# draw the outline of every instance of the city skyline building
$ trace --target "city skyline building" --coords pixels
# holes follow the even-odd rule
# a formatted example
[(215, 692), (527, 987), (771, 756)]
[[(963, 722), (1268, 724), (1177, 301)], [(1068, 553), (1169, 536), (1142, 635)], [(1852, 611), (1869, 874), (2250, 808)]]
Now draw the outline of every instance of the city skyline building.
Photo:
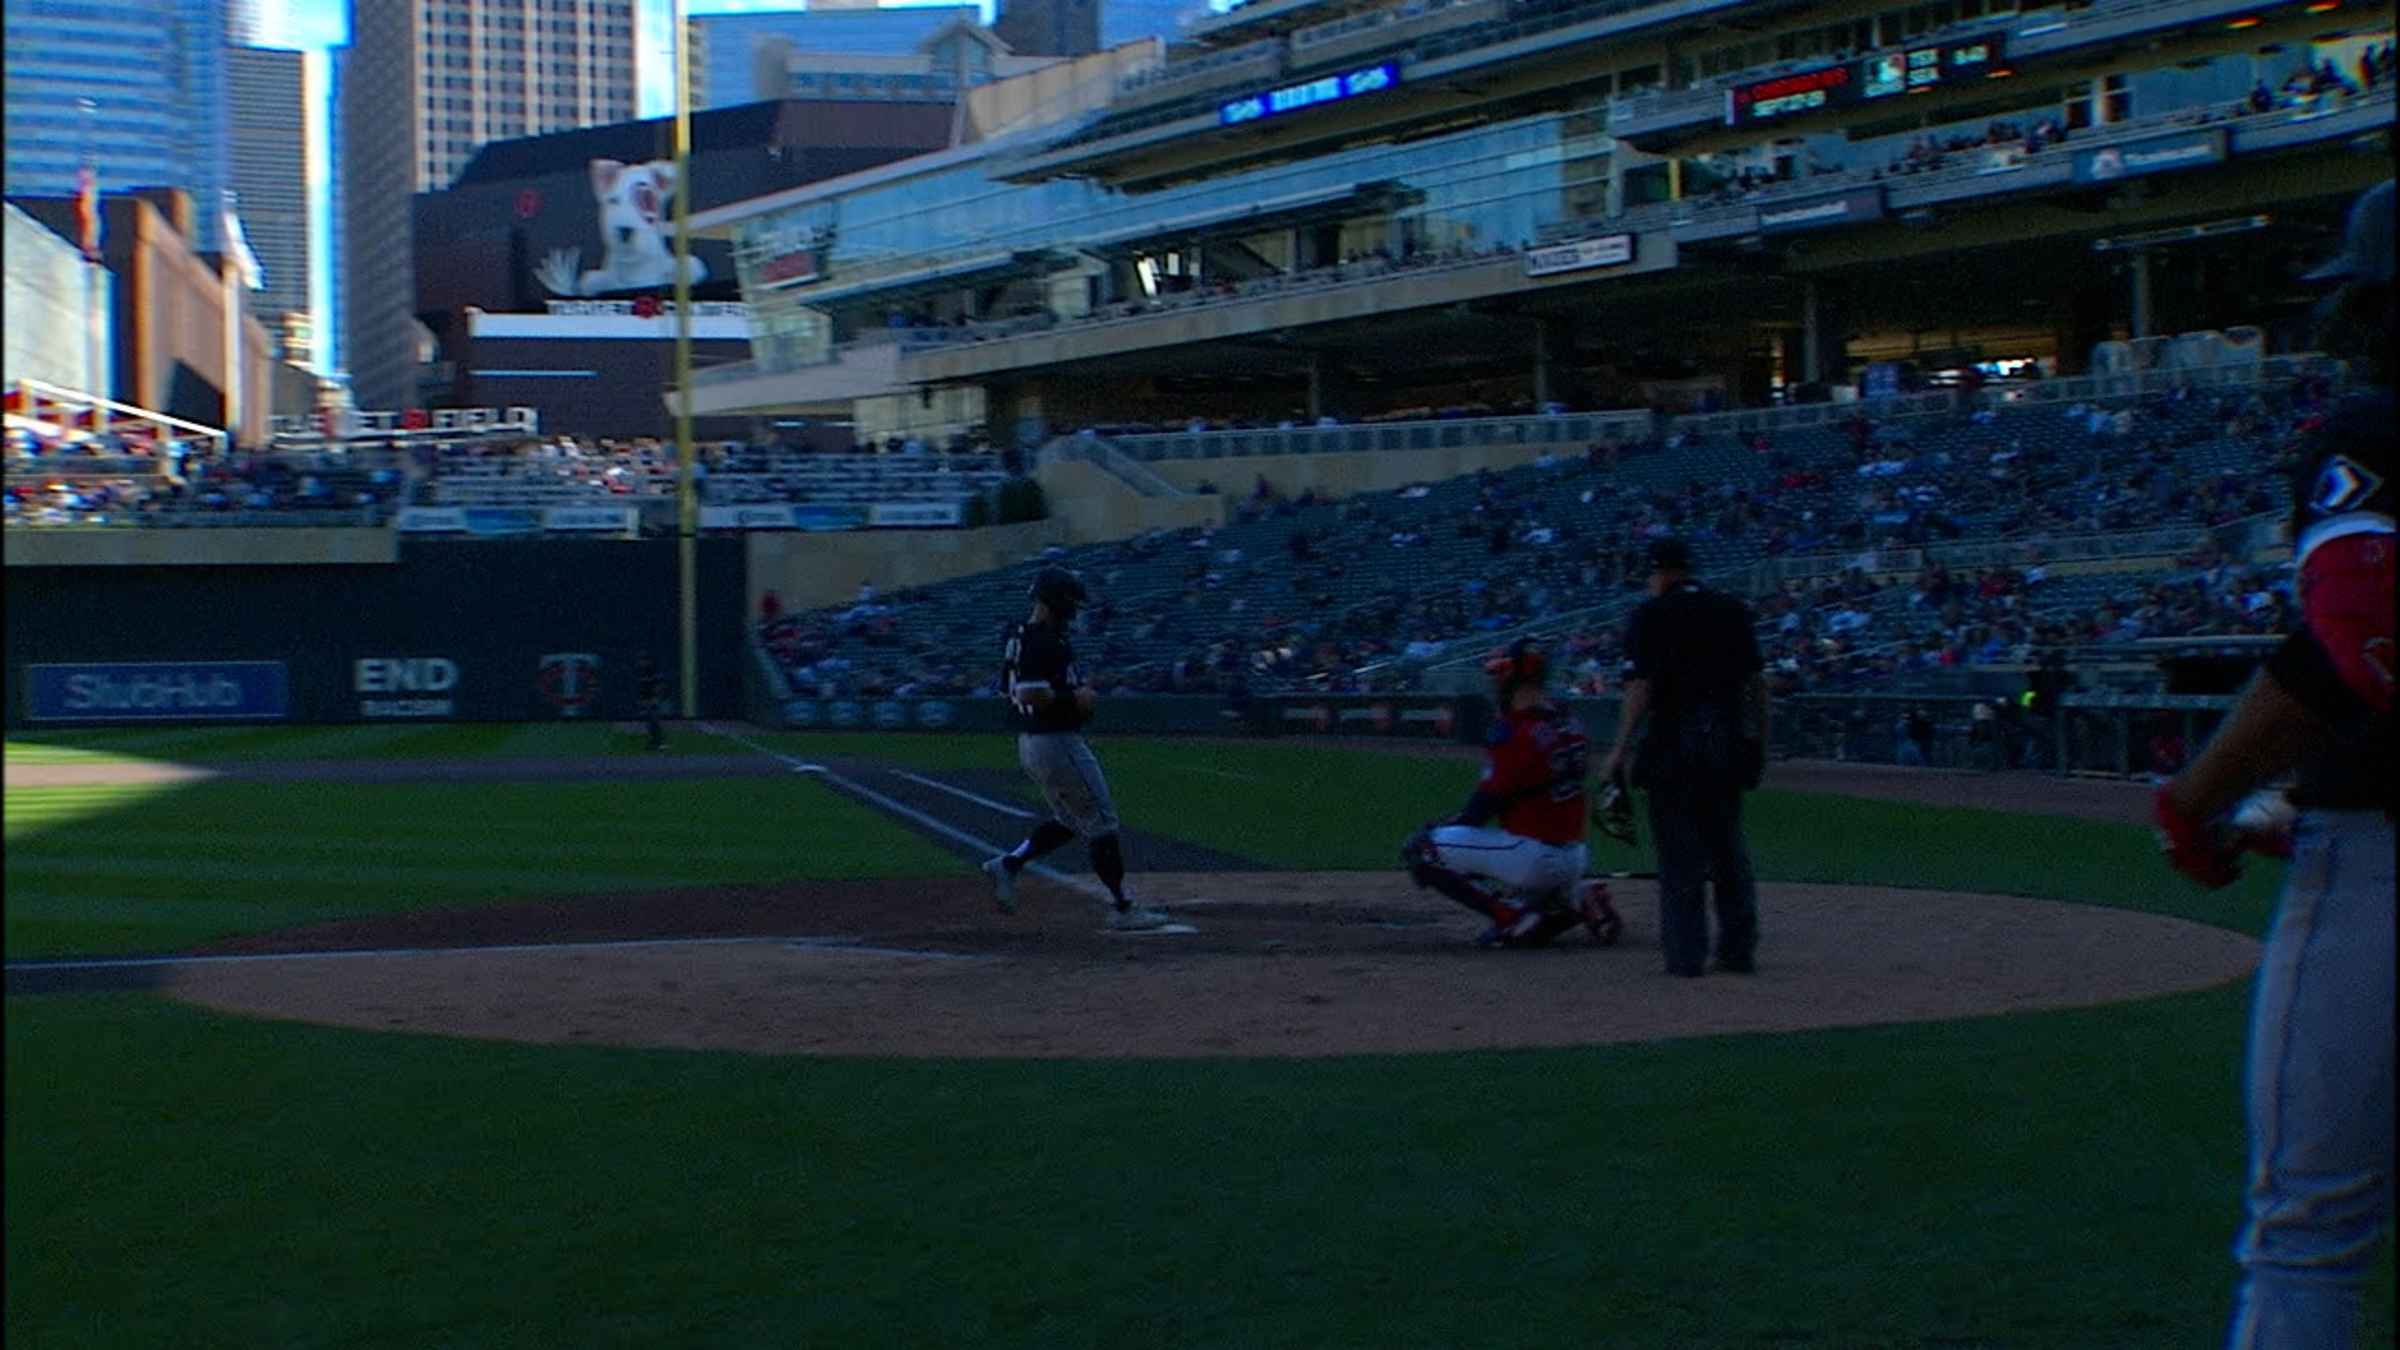
[(244, 232), (264, 271), (265, 287), (249, 294), (249, 310), (279, 336), (291, 330), (284, 316), (309, 311), (312, 246), (308, 207), (306, 159), (310, 114), (302, 51), (238, 46), (227, 49), (225, 74), (231, 111), (229, 120), (231, 183)]
[(1028, 56), (1081, 57), (1101, 49), (1101, 0), (1003, 0), (991, 28), (1015, 53)]
[(813, 9), (695, 16), (687, 19), (693, 75), (692, 103), (695, 110), (735, 106), (781, 95), (779, 91), (763, 95), (758, 88), (760, 51), (765, 44), (780, 40), (801, 53), (871, 57), (908, 57), (917, 54), (920, 44), (954, 21), (980, 25), (981, 11), (977, 5), (934, 5), (880, 9), (872, 6), (840, 7), (820, 5)]
[[(229, 185), (228, 109), (223, 60), (230, 15), (220, 0), (87, 0), (73, 5), (41, 8), (13, 3), (8, 8), (5, 50), (5, 192), (11, 196), (71, 196), (88, 155), (104, 193), (164, 186), (186, 190), (198, 201), (217, 202)], [(199, 223), (195, 244), (206, 252), (218, 248), (218, 225), (211, 211)]]
[(327, 306), (324, 330), (314, 335), (321, 355), (319, 368), (331, 375), (347, 373), (348, 230), (345, 209), (345, 176), (342, 163), (344, 136), (344, 92), (351, 48), (343, 44), (327, 51), (326, 144), (329, 160), (327, 180), (327, 232), (323, 241), (326, 252)]
[(344, 215), (345, 329), (340, 341), (358, 407), (391, 410), (419, 405), (417, 366), (430, 341), (414, 314), (410, 197), (447, 186), (486, 142), (633, 119), (637, 111), (636, 0), (350, 0), (351, 43), (340, 81), (342, 138), (335, 148)]
[(1103, 48), (1113, 48), (1148, 37), (1155, 37), (1170, 45), (1185, 41), (1183, 24), (1192, 17), (1210, 12), (1208, 0), (1097, 0), (1100, 5), (1100, 43)]

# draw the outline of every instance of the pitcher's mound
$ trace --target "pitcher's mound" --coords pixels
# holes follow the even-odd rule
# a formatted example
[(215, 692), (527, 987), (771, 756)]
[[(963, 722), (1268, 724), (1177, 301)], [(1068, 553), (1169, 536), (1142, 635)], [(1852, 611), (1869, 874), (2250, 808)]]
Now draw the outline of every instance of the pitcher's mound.
[(1612, 882), (1627, 928), (1619, 945), (1602, 949), (1576, 931), (1542, 952), (1483, 950), (1471, 946), (1478, 918), (1392, 874), (1205, 873), (1138, 876), (1138, 896), (1198, 930), (1144, 942), (1107, 934), (1090, 898), (1029, 879), (1016, 917), (995, 914), (979, 878), (692, 889), (355, 921), (223, 944), (222, 951), (301, 953), (291, 959), (182, 965), (168, 986), (179, 997), (220, 1010), (354, 1027), (529, 1041), (836, 1055), (1059, 1057), (1353, 1054), (1568, 1045), (1923, 1020), (2096, 1004), (2212, 986), (2247, 975), (2258, 944), (2228, 930), (2137, 912), (1987, 895), (1798, 884), (1764, 886), (1758, 974), (1668, 978), (1655, 945), (1655, 885)]

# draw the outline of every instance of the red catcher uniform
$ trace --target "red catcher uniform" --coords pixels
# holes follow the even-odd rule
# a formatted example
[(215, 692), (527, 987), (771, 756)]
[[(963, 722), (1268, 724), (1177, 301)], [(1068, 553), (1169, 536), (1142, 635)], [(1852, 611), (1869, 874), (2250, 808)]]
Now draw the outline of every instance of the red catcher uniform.
[(1496, 821), (1505, 832), (1555, 846), (1582, 845), (1586, 832), (1586, 798), (1584, 782), (1588, 769), (1589, 739), (1573, 716), (1555, 707), (1544, 705), (1529, 709), (1504, 712), (1493, 725), (1479, 791), (1499, 805)]

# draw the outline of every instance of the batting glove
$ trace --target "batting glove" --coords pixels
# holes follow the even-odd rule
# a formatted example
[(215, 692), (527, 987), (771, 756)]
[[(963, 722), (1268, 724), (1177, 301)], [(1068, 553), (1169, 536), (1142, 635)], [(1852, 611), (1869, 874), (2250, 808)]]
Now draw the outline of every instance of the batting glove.
[(2231, 884), (2241, 876), (2238, 843), (2224, 827), (2199, 821), (2182, 812), (2172, 801), (2169, 789), (2162, 786), (2154, 796), (2154, 813), (2159, 844), (2171, 867), (2211, 891)]

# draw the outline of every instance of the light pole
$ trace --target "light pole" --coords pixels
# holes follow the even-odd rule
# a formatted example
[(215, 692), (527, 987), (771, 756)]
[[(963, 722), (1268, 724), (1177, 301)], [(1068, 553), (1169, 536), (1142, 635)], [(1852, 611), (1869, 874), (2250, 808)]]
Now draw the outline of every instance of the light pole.
[(697, 718), (696, 538), (697, 518), (694, 441), (692, 433), (690, 237), (690, 84), (686, 0), (672, 0), (675, 107), (674, 125), (675, 213), (676, 228), (674, 266), (676, 416), (675, 429), (679, 468), (678, 519), (680, 610), (680, 682), (683, 717)]
[(97, 434), (106, 432), (107, 413), (100, 359), (102, 322), (100, 310), (99, 260), (97, 247), (99, 210), (95, 136), (96, 100), (84, 96), (77, 101), (81, 120), (84, 182), (79, 185), (79, 195), (88, 195), (92, 222), (84, 227), (88, 236), (78, 241), (84, 253), (85, 365), (83, 385), (93, 401), (93, 431)]

